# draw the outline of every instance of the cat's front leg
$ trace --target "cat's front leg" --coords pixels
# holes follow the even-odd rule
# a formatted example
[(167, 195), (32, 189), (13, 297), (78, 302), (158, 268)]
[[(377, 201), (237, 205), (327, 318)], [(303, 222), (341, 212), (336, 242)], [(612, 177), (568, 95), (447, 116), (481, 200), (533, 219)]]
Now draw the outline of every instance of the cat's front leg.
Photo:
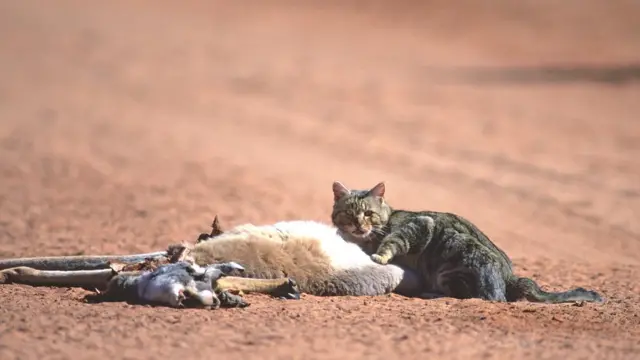
[(391, 234), (384, 238), (375, 253), (370, 256), (371, 260), (378, 264), (385, 265), (389, 263), (395, 256), (407, 254), (409, 250), (408, 243), (394, 234)]
[(408, 255), (413, 250), (414, 253), (425, 247), (432, 235), (434, 226), (434, 221), (431, 217), (425, 216), (416, 216), (415, 218), (392, 232), (382, 240), (376, 252), (371, 256), (371, 260), (381, 265), (385, 265), (398, 256)]
[(370, 257), (372, 261), (381, 265), (386, 265), (393, 256), (388, 254), (380, 255), (376, 253), (377, 254), (372, 254)]

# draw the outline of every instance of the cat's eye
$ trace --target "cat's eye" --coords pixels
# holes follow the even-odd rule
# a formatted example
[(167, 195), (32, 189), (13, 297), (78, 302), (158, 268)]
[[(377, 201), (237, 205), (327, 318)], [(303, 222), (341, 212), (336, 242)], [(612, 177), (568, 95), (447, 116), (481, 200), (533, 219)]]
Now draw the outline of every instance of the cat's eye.
[(373, 215), (373, 212), (370, 210), (366, 210), (364, 213), (364, 215), (369, 217)]

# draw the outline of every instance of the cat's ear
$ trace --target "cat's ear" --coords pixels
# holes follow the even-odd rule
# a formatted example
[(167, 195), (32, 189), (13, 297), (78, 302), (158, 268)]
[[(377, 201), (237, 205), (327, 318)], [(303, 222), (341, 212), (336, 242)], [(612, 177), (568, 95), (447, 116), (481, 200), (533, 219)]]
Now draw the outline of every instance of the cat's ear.
[(333, 182), (333, 187), (334, 201), (336, 201), (349, 194), (351, 192), (348, 188), (338, 181)]
[(370, 190), (369, 189), (369, 193), (371, 196), (380, 197), (384, 197), (385, 190), (385, 186), (384, 182), (380, 182)]

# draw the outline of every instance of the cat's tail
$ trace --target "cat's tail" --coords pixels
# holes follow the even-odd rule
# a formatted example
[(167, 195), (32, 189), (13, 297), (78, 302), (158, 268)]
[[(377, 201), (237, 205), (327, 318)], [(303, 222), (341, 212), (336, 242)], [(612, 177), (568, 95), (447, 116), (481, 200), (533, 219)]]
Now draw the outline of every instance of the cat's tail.
[(524, 277), (514, 277), (512, 281), (508, 282), (507, 287), (507, 297), (508, 301), (516, 301), (523, 298), (531, 302), (544, 303), (563, 303), (583, 301), (601, 303), (605, 301), (603, 297), (595, 291), (587, 290), (583, 288), (577, 288), (563, 292), (549, 292), (542, 290), (534, 280)]

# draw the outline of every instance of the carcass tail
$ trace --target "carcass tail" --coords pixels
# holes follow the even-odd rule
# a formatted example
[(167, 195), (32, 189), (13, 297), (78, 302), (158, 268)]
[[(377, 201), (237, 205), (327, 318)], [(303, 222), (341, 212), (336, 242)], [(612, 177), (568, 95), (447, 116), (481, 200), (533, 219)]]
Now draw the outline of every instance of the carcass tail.
[(167, 257), (167, 251), (160, 251), (151, 253), (128, 255), (112, 255), (72, 256), (39, 257), (25, 258), (0, 259), (0, 270), (18, 267), (27, 267), (38, 270), (63, 270), (67, 271), (109, 269), (111, 263), (117, 262), (120, 263), (138, 263), (150, 258)]

